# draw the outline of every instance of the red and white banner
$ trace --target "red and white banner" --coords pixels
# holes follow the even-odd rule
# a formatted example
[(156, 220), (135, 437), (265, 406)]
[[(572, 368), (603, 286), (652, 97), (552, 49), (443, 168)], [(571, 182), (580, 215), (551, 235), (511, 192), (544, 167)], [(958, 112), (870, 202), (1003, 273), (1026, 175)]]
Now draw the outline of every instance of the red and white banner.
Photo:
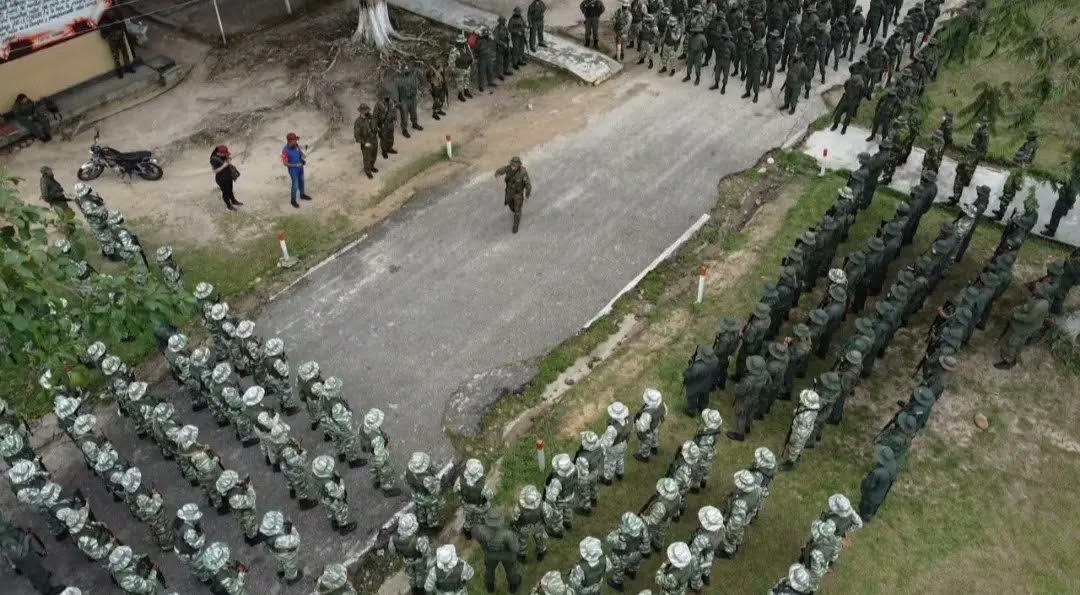
[(16, 58), (47, 46), (96, 28), (105, 11), (114, 4), (114, 0), (0, 0), (0, 62)]

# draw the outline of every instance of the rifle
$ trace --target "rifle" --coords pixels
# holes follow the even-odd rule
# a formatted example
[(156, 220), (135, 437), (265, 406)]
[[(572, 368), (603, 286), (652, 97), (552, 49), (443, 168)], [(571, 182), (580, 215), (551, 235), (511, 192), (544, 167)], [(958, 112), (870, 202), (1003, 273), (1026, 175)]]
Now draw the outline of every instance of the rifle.
[(44, 557), (48, 555), (48, 552), (41, 538), (32, 530), (24, 530), (27, 535), (32, 538), (33, 542), (37, 544), (39, 552), (34, 552), (40, 557)]
[(723, 433), (723, 429), (716, 429), (718, 430), (698, 432), (694, 435), (692, 439), (696, 441), (697, 439), (705, 437), (715, 436)]
[(649, 508), (659, 499), (659, 494), (654, 493), (645, 503), (638, 512), (638, 516), (644, 515)]

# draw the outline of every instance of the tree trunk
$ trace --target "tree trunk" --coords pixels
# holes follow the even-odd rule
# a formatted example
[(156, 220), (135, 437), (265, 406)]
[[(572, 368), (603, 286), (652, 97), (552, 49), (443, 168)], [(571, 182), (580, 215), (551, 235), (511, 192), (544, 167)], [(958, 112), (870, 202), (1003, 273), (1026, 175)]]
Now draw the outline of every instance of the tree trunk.
[(391, 36), (397, 36), (390, 22), (386, 0), (359, 0), (358, 25), (353, 37), (353, 41), (372, 45), (381, 52), (388, 51), (391, 41)]

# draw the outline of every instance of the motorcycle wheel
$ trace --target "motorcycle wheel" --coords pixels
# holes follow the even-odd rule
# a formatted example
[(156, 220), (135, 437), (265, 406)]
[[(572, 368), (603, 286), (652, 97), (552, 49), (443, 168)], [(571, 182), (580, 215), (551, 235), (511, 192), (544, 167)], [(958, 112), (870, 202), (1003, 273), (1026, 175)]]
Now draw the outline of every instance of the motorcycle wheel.
[(90, 181), (99, 177), (104, 170), (104, 165), (100, 164), (95, 164), (91, 167), (86, 169), (80, 167), (77, 171), (77, 176), (80, 181)]
[(151, 163), (146, 163), (138, 167), (137, 173), (143, 180), (154, 181), (161, 179), (164, 174), (163, 169), (158, 165)]

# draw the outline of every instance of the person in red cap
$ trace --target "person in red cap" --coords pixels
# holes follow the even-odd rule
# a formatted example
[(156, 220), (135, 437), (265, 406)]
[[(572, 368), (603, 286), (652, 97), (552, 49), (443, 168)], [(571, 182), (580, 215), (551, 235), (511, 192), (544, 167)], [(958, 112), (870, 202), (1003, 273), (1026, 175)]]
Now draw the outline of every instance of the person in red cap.
[(233, 192), (234, 181), (239, 177), (239, 172), (231, 163), (231, 153), (226, 145), (219, 145), (213, 149), (210, 158), (210, 164), (215, 176), (215, 180), (221, 191), (223, 200), (227, 209), (235, 211), (235, 206), (243, 206), (241, 202), (236, 199)]
[(305, 192), (304, 183), (304, 167), (306, 163), (306, 155), (299, 145), (299, 136), (291, 132), (286, 135), (287, 144), (283, 148), (281, 156), (283, 164), (288, 170), (291, 181), (291, 205), (295, 208), (299, 208), (296, 197), (306, 200), (313, 199)]

